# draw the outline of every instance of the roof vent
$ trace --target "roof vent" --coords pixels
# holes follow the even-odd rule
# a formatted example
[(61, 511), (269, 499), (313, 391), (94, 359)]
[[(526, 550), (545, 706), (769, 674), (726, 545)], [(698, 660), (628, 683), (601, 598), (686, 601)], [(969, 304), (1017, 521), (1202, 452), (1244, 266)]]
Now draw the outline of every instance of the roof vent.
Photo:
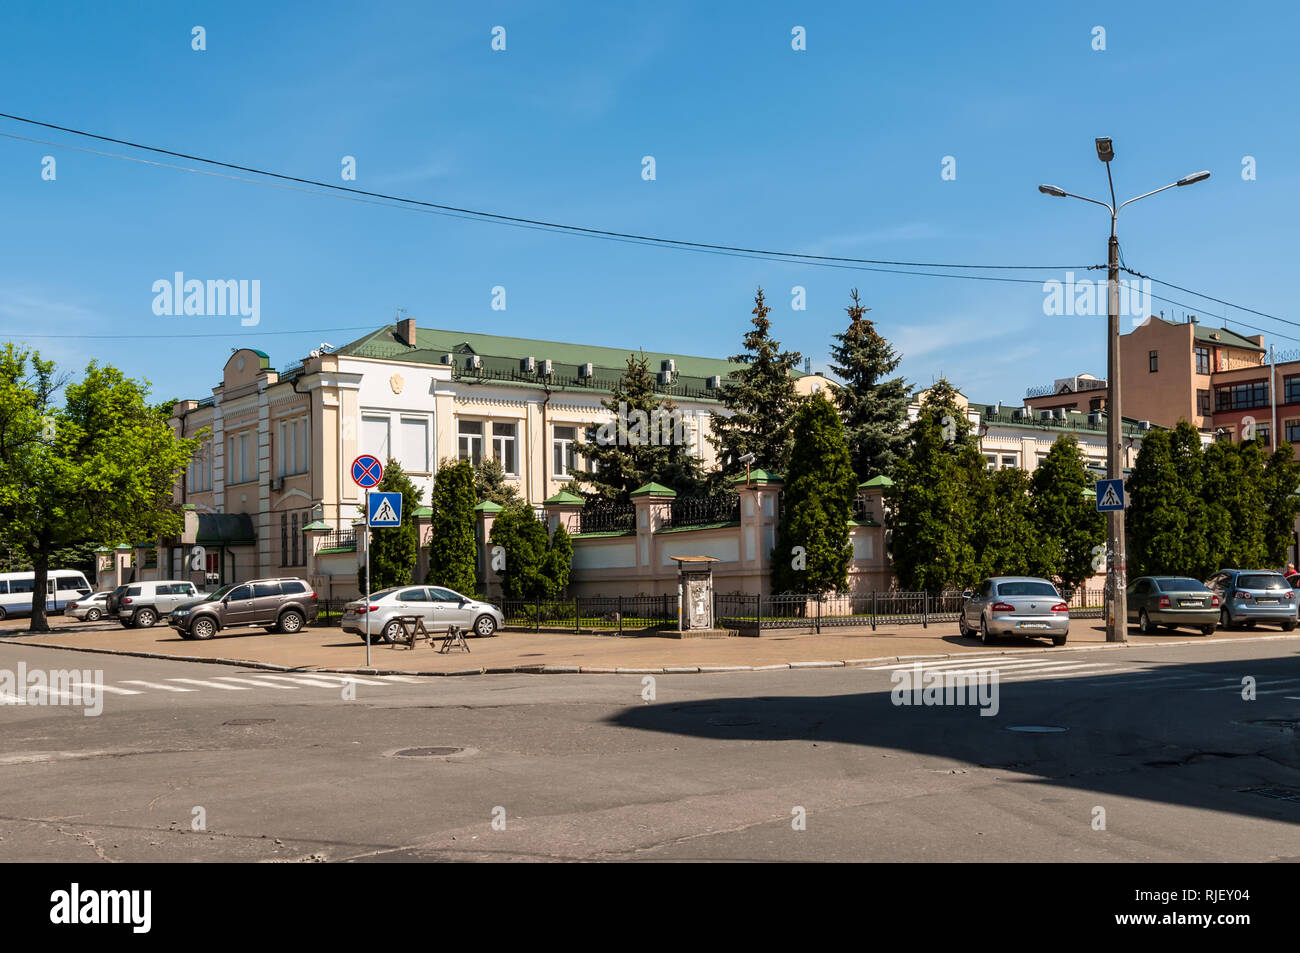
[(579, 366), (579, 377), (589, 379), (594, 377), (594, 367), (590, 361)]
[(530, 355), (525, 357), (520, 360), (520, 370), (526, 373), (534, 373), (536, 369), (536, 361), (534, 357)]

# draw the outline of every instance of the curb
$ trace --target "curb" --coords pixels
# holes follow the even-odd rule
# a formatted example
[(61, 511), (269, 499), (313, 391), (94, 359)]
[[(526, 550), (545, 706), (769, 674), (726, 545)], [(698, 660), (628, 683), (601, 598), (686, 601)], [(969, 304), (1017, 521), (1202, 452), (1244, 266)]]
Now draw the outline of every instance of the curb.
[(238, 667), (279, 672), (373, 675), (397, 675), (417, 677), (457, 677), (477, 675), (532, 674), (541, 675), (577, 674), (626, 675), (712, 674), (785, 670), (811, 670), (837, 668), (852, 668), (900, 662), (919, 662), (929, 660), (1046, 654), (1058, 656), (1065, 652), (1235, 644), (1289, 640), (1300, 641), (1300, 633), (1224, 639), (1195, 639), (1155, 643), (1105, 643), (1045, 648), (1005, 649), (998, 651), (976, 651), (887, 656), (841, 660), (817, 660), (747, 666), (727, 665), (628, 667), (531, 664), (475, 667), (444, 671), (418, 671), (372, 667), (287, 666), (251, 660), (171, 655), (162, 653), (32, 642), (29, 638), (0, 637), (0, 644), (37, 647), (46, 649)]

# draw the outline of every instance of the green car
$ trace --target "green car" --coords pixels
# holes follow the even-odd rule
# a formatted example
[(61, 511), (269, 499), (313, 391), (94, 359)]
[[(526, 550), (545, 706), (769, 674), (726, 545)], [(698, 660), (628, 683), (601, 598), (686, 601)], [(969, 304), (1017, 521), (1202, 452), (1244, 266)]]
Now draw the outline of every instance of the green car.
[(1129, 622), (1137, 622), (1141, 634), (1154, 634), (1157, 627), (1162, 625), (1171, 630), (1183, 626), (1199, 628), (1205, 636), (1214, 633), (1218, 624), (1220, 611), (1219, 598), (1201, 582), (1187, 577), (1163, 576), (1144, 576), (1134, 581), (1127, 589), (1127, 616)]

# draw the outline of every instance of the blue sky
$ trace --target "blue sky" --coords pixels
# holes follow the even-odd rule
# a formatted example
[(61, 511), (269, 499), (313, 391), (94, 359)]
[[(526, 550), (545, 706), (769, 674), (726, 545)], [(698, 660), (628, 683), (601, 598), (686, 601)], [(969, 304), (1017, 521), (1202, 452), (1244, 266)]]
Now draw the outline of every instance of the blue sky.
[[(1074, 265), (1103, 263), (1108, 223), (1103, 209), (1038, 194), (1040, 181), (1101, 198), (1107, 187), (1092, 139), (1113, 136), (1120, 200), (1205, 168), (1211, 181), (1157, 196), (1124, 210), (1119, 230), (1127, 264), (1145, 273), (1291, 320), (1298, 180), (1294, 40), (1300, 18), (1292, 4), (1260, 3), (1229, 13), (1212, 3), (958, 4), (767, 3), (321, 3), (274, 11), (259, 3), (44, 3), (10, 0), (0, 10), (0, 111), (247, 165), (450, 205), (600, 228), (717, 243), (866, 258), (969, 263)], [(920, 385), (945, 374), (974, 399), (1016, 401), (1027, 387), (1081, 371), (1104, 374), (1104, 317), (1045, 317), (1042, 285), (911, 277), (678, 251), (525, 230), (230, 181), (0, 137), (0, 339), (20, 340), (73, 369), (94, 357), (152, 381), (156, 397), (207, 397), (231, 348), (254, 345), (285, 367), (324, 339), (338, 345), (406, 310), (423, 325), (720, 356), (738, 351), (757, 284), (768, 291), (776, 337), (823, 367), (852, 285), (904, 357), (903, 372)], [(260, 325), (243, 329), (238, 317), (156, 317), (151, 285), (179, 271), (194, 278), (260, 280)], [(1160, 308), (1219, 324), (1225, 308), (1156, 286)], [(1297, 347), (1300, 329), (1226, 309), (1231, 328), (1254, 323), (1281, 347)], [(116, 152), (128, 151), (0, 119), (0, 132)], [(342, 156), (357, 157), (357, 181), (341, 182)], [(793, 286), (807, 288), (807, 311), (791, 310)], [(191, 50), (192, 26), (205, 27), (207, 50)], [(495, 25), (506, 27), (506, 51), (489, 48)], [(807, 50), (791, 50), (793, 26), (806, 28)], [(655, 156), (656, 180), (642, 180), (642, 156)], [(55, 156), (57, 179), (41, 179), (43, 156)], [(506, 311), (493, 311), (491, 288), (506, 288)], [(1258, 178), (1242, 180), (1242, 157), (1255, 157)], [(956, 179), (940, 178), (943, 156), (956, 158)], [(1094, 26), (1106, 28), (1106, 50), (1092, 50)]]

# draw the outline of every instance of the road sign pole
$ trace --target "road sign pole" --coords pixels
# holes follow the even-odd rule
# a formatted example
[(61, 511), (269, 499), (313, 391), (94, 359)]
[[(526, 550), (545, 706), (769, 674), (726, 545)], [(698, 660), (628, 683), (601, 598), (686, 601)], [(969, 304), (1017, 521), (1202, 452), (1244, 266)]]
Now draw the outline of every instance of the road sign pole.
[[(369, 623), (371, 614), (369, 605), (370, 591), (370, 556), (371, 534), (368, 518), (365, 533), (365, 600), (364, 604), (365, 616), (366, 665), (368, 669), (371, 665), (371, 644)], [(365, 493), (366, 499), (367, 515), (369, 512), (369, 502), (370, 490)]]

